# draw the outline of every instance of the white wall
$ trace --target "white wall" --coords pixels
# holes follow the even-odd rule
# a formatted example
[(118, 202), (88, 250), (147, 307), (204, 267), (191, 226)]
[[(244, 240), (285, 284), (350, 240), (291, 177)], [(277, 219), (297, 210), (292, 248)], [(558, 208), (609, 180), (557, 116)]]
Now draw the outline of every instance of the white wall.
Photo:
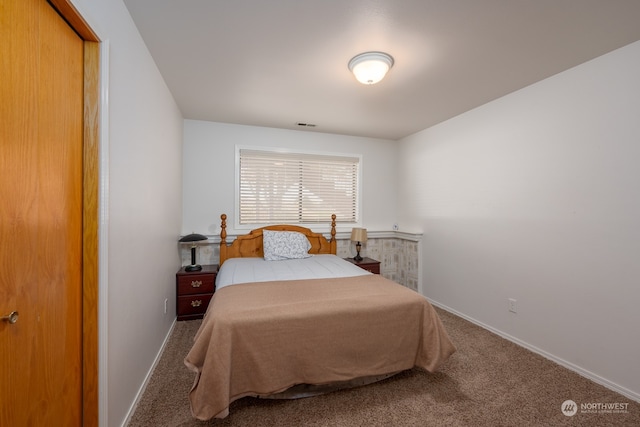
[[(391, 230), (396, 217), (395, 193), (396, 189), (397, 142), (386, 140), (320, 133), (218, 123), (201, 121), (185, 120), (183, 162), (184, 177), (183, 186), (183, 233), (194, 232), (211, 235), (220, 234), (220, 214), (226, 213), (229, 218), (227, 232), (234, 235), (235, 208), (234, 204), (235, 146), (272, 147), (315, 152), (361, 154), (363, 187), (362, 226), (371, 230)], [(314, 231), (327, 232), (328, 228), (320, 226)]]
[[(100, 302), (101, 313), (107, 307), (107, 329), (101, 324), (100, 339), (108, 348), (101, 348), (101, 356), (100, 413), (101, 426), (122, 426), (175, 318), (175, 273), (180, 265), (177, 243), (181, 225), (181, 158), (183, 122), (181, 114), (121, 0), (73, 0), (74, 4), (89, 24), (109, 46), (107, 79), (109, 84), (107, 93), (108, 121), (107, 125), (109, 154), (103, 161), (110, 169), (102, 172), (109, 182), (102, 182), (101, 189), (108, 197), (107, 227), (108, 233), (108, 253), (100, 255), (109, 261), (99, 266), (108, 282), (100, 281), (101, 292), (109, 296)], [(169, 312), (164, 314), (164, 298), (169, 298)]]
[[(425, 231), (423, 243), (423, 285), (428, 298), (536, 349), (638, 400), (640, 396), (640, 341), (637, 329), (640, 321), (640, 100), (640, 41), (401, 140), (398, 220), (412, 229)], [(517, 299), (517, 314), (508, 312), (507, 298)]]

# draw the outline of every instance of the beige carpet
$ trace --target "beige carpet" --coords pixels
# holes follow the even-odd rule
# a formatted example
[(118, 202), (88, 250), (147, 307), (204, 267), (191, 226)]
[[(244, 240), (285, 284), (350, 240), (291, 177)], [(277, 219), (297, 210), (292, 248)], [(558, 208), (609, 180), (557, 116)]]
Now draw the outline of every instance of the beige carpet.
[[(191, 418), (187, 394), (193, 382), (193, 375), (182, 363), (201, 321), (177, 322), (163, 355), (128, 426), (296, 426), (586, 426), (640, 426), (640, 404), (609, 390), (516, 345), (443, 310), (437, 310), (458, 350), (438, 373), (431, 374), (416, 370), (403, 373), (382, 382), (354, 389), (299, 400), (265, 400), (246, 398), (233, 402), (227, 419), (204, 422)], [(577, 413), (570, 417), (563, 414), (560, 406), (569, 398), (577, 404)], [(598, 404), (618, 403), (627, 410), (623, 413), (598, 409)], [(591, 413), (581, 409), (581, 404), (591, 404)]]

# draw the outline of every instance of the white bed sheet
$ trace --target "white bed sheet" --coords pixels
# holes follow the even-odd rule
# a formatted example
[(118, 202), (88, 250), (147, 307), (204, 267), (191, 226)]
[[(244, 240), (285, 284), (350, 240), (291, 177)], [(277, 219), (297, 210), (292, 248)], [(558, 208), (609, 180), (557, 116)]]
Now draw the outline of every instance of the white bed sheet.
[(314, 255), (308, 258), (273, 261), (265, 261), (264, 258), (255, 257), (227, 259), (218, 272), (216, 280), (216, 290), (233, 284), (285, 280), (313, 279), (324, 278), (350, 277), (373, 274), (335, 255), (323, 255)]

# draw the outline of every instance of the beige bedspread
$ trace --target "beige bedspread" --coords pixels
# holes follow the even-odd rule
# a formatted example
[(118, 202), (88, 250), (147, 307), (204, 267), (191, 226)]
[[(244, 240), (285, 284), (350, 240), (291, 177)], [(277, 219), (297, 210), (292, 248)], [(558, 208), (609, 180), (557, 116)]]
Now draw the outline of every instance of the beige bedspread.
[(202, 420), (227, 417), (230, 403), (239, 398), (280, 392), (296, 384), (323, 384), (400, 371), (417, 366), (431, 372), (437, 369), (455, 350), (436, 312), (424, 297), (379, 275), (367, 275), (358, 277), (240, 284), (226, 287), (215, 293), (192, 347), (184, 363), (197, 374), (189, 397), (193, 416)]

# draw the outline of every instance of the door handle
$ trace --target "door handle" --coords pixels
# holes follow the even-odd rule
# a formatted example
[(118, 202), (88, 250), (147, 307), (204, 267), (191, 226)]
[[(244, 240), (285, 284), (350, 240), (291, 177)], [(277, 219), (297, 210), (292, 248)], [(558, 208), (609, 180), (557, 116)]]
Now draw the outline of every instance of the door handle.
[(18, 320), (19, 314), (17, 311), (13, 311), (7, 315), (1, 317), (0, 319), (4, 321), (6, 321), (11, 324), (15, 324)]

